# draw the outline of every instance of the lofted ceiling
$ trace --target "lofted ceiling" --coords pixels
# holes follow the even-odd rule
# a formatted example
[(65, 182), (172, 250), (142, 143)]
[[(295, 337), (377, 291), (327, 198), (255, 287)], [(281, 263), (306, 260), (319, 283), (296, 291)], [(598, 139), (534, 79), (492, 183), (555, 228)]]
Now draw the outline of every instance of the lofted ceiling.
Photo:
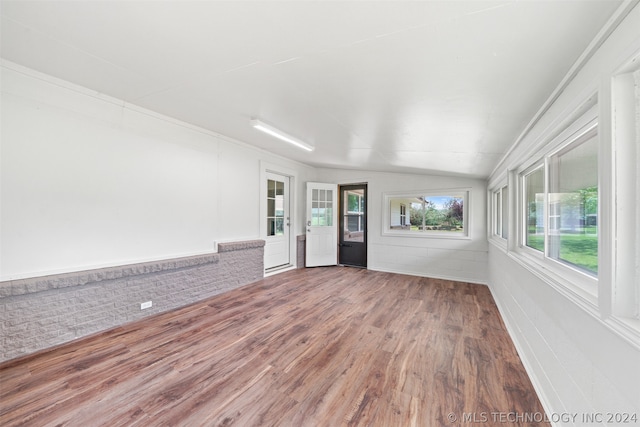
[[(486, 178), (621, 2), (612, 0), (568, 1), (79, 1), (0, 1), (2, 58), (313, 166), (399, 172), (447, 174)], [(316, 147), (310, 154), (252, 129), (250, 119), (261, 119)]]

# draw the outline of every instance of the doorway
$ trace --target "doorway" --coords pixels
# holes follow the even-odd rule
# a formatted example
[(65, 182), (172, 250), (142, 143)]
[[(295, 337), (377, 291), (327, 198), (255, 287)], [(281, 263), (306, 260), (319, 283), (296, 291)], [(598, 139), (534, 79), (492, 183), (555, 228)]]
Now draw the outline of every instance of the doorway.
[(264, 252), (264, 261), (265, 273), (290, 266), (290, 206), (289, 187), (290, 181), (289, 177), (273, 173), (267, 172), (264, 184), (266, 187), (266, 217), (262, 220), (266, 222), (266, 240)]
[(305, 267), (312, 267), (336, 265), (338, 261), (337, 244), (338, 235), (337, 204), (337, 195), (338, 189), (336, 184), (311, 182), (307, 182), (307, 213), (306, 236), (306, 252)]
[(339, 264), (349, 266), (367, 268), (367, 184), (352, 184), (339, 186), (340, 197), (339, 238)]

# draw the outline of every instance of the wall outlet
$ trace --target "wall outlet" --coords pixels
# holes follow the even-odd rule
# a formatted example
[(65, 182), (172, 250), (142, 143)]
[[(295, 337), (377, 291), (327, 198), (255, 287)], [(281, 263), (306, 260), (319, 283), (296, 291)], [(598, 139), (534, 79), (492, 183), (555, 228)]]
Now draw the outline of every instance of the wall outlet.
[(152, 301), (148, 301), (140, 304), (140, 306), (141, 310), (145, 309), (153, 307), (152, 306)]

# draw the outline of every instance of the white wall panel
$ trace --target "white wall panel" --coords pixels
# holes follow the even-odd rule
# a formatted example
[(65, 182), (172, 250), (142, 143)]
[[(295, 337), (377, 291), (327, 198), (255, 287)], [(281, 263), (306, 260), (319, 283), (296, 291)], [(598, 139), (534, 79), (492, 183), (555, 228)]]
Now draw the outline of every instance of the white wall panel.
[[(2, 70), (1, 207), (1, 225), (0, 280), (33, 276), (210, 252), (214, 251), (214, 242), (260, 238), (259, 197), (260, 161), (279, 162), (307, 177), (314, 169), (281, 158), (176, 120), (168, 118), (4, 61)], [(293, 229), (302, 230), (302, 220), (297, 220)], [(302, 198), (303, 192), (299, 183), (294, 191)]]

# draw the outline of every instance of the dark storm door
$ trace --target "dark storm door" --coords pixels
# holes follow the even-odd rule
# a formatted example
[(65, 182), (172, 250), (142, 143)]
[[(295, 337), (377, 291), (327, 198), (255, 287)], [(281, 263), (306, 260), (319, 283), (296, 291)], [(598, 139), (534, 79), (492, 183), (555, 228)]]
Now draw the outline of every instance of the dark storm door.
[(339, 263), (343, 265), (353, 266), (367, 268), (367, 184), (355, 184), (353, 185), (340, 185), (339, 248)]

